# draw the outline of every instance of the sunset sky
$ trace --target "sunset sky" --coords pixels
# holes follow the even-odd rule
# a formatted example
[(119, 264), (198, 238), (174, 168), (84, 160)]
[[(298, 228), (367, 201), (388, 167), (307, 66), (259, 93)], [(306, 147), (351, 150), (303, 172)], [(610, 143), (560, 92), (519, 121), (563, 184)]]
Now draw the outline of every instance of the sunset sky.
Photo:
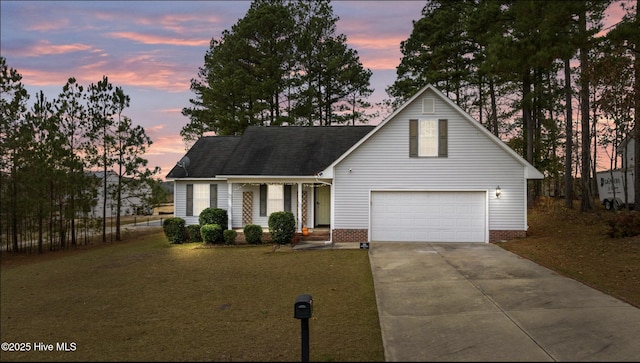
[[(49, 100), (57, 98), (68, 78), (72, 76), (85, 86), (100, 81), (105, 74), (113, 85), (120, 86), (131, 98), (131, 105), (125, 112), (135, 123), (143, 126), (153, 143), (146, 155), (150, 167), (160, 166), (162, 170), (158, 177), (163, 178), (185, 153), (185, 145), (178, 133), (189, 120), (181, 114), (182, 108), (190, 106), (189, 99), (195, 96), (189, 89), (190, 80), (196, 77), (212, 38), (219, 39), (222, 31), (228, 29), (244, 16), (250, 5), (251, 1), (13, 1), (1, 0), (0, 5), (0, 50), (9, 67), (14, 68), (21, 74), (32, 101), (39, 90), (43, 91)], [(412, 21), (419, 19), (426, 1), (397, 1), (332, 1), (333, 13), (340, 18), (337, 24), (338, 33), (346, 35), (349, 47), (357, 51), (364, 66), (372, 71), (372, 87), (376, 90), (368, 101), (375, 103), (389, 97), (384, 90), (396, 79), (395, 70), (401, 58), (400, 42), (408, 38), (412, 30)], [(616, 21), (617, 10), (608, 16), (607, 22)]]

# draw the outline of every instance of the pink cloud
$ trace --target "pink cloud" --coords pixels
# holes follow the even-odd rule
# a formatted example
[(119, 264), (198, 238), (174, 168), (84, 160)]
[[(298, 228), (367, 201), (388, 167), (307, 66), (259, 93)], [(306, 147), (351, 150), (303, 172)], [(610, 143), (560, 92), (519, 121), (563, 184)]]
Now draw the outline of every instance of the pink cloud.
[(117, 60), (105, 59), (87, 63), (83, 66), (79, 67), (80, 73), (75, 77), (90, 82), (94, 82), (106, 75), (117, 84), (151, 88), (171, 92), (182, 92), (190, 89), (190, 79), (189, 72), (180, 65), (166, 62), (157, 61), (152, 54), (141, 54), (121, 60)]
[(353, 48), (358, 49), (367, 49), (382, 50), (387, 49), (397, 51), (399, 52), (400, 44), (402, 41), (406, 40), (406, 37), (398, 35), (399, 36), (378, 36), (374, 37), (370, 36), (364, 36), (352, 37), (348, 38), (348, 42)]
[(161, 44), (166, 45), (189, 46), (208, 46), (210, 41), (207, 39), (183, 39), (170, 37), (151, 35), (133, 32), (114, 32), (106, 34), (113, 38), (117, 38), (131, 40), (135, 42), (146, 44)]
[(150, 133), (160, 132), (165, 128), (164, 125), (165, 124), (160, 124), (156, 125), (149, 127), (146, 128), (146, 131)]
[(92, 46), (80, 43), (66, 44), (53, 44), (49, 41), (45, 40), (40, 40), (33, 44), (20, 48), (15, 51), (14, 55), (20, 56), (33, 57), (65, 54), (84, 51), (89, 51), (93, 50)]
[(214, 16), (204, 17), (200, 14), (170, 14), (161, 17), (160, 19), (154, 19), (152, 24), (160, 24), (163, 28), (178, 34), (198, 34), (202, 32), (211, 33), (211, 24), (219, 24), (223, 21), (221, 18)]
[(399, 51), (397, 57), (388, 56), (390, 57), (380, 57), (368, 58), (362, 57), (361, 61), (364, 67), (373, 70), (395, 70), (400, 62), (401, 56)]
[(149, 169), (157, 166), (161, 168), (161, 174), (155, 176), (163, 179), (186, 152), (186, 146), (179, 135), (177, 134), (170, 136), (165, 136), (153, 138), (153, 143), (147, 150), (144, 156), (148, 161)]
[(362, 63), (365, 68), (376, 70), (384, 70), (395, 69), (399, 63), (402, 55), (400, 51), (400, 42), (406, 39), (400, 36), (375, 37), (363, 36), (353, 37), (348, 39), (349, 46), (358, 51)]
[(59, 29), (68, 27), (70, 23), (69, 19), (65, 18), (58, 19), (40, 19), (36, 22), (25, 27), (25, 30), (42, 32), (59, 30)]
[(46, 70), (40, 69), (24, 68), (18, 69), (26, 84), (36, 86), (63, 86), (69, 77), (73, 76), (82, 84), (88, 84), (96, 82), (101, 79), (104, 75), (108, 76), (111, 82), (123, 86), (129, 86), (144, 87), (166, 91), (171, 93), (188, 91), (190, 87), (190, 75), (175, 65), (145, 61), (145, 57), (140, 58), (134, 58), (117, 63), (106, 60), (95, 61), (76, 68), (71, 71)]

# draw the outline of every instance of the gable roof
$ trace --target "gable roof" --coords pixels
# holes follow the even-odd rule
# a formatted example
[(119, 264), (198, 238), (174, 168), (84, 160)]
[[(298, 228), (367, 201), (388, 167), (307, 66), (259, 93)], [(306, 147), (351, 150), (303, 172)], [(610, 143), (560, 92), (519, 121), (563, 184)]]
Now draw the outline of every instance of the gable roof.
[(189, 161), (185, 168), (176, 164), (167, 175), (167, 178), (212, 178), (219, 174), (227, 160), (240, 140), (241, 136), (206, 136), (198, 139), (196, 142), (185, 155)]
[(428, 90), (432, 91), (445, 102), (452, 107), (458, 112), (472, 125), (486, 136), (498, 146), (520, 163), (525, 169), (525, 179), (543, 179), (544, 175), (526, 160), (510, 147), (478, 122), (471, 116), (457, 105), (448, 97), (432, 85), (430, 84), (424, 87), (413, 95), (412, 97), (384, 119), (376, 128), (374, 131), (366, 135), (326, 168), (323, 172), (325, 176), (331, 178), (333, 175), (333, 168), (340, 162), (382, 128), (386, 124)]
[(375, 126), (317, 126), (312, 127), (296, 126), (249, 126), (242, 136), (213, 136), (201, 137), (185, 155), (190, 160), (186, 173), (183, 167), (175, 165), (166, 178), (210, 178), (230, 176), (314, 176), (329, 165), (372, 130)]
[(317, 126), (313, 127), (297, 126), (283, 126), (279, 127), (259, 126), (251, 126), (246, 129), (239, 142), (234, 153), (230, 156), (220, 174), (231, 176), (250, 176), (254, 175), (275, 176), (313, 176), (328, 166), (372, 130), (376, 126)]

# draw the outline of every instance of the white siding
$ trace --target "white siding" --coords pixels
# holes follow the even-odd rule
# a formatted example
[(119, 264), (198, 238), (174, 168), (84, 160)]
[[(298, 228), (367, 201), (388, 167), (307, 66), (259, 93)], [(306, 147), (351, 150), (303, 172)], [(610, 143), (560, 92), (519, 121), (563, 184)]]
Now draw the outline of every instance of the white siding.
[(183, 180), (175, 180), (174, 201), (174, 216), (185, 219), (185, 225), (198, 224), (199, 222), (197, 213), (193, 216), (186, 216), (186, 185), (189, 184), (208, 185), (213, 184), (217, 184), (217, 208), (219, 208), (227, 210), (227, 183), (224, 181), (214, 181), (210, 180), (196, 181), (191, 180), (187, 181)]
[[(421, 96), (405, 108), (336, 166), (334, 170), (334, 214), (332, 229), (369, 229), (369, 191), (385, 189), (444, 190), (488, 190), (488, 200), (489, 230), (526, 230), (526, 195), (524, 173), (524, 166), (499, 147), (488, 137), (473, 126), (460, 114), (432, 92), (428, 90), (422, 97), (435, 97), (435, 114), (428, 117), (448, 120), (448, 158), (409, 158), (409, 120), (423, 118)], [(501, 186), (502, 194), (500, 199), (495, 198), (495, 188)]]

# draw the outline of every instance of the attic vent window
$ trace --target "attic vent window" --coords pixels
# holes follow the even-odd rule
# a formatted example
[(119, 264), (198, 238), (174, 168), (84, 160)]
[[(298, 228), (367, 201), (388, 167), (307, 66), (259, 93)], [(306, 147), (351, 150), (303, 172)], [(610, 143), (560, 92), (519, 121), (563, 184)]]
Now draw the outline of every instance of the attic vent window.
[(422, 113), (425, 114), (434, 114), (435, 112), (435, 102), (434, 98), (423, 98), (422, 103)]

